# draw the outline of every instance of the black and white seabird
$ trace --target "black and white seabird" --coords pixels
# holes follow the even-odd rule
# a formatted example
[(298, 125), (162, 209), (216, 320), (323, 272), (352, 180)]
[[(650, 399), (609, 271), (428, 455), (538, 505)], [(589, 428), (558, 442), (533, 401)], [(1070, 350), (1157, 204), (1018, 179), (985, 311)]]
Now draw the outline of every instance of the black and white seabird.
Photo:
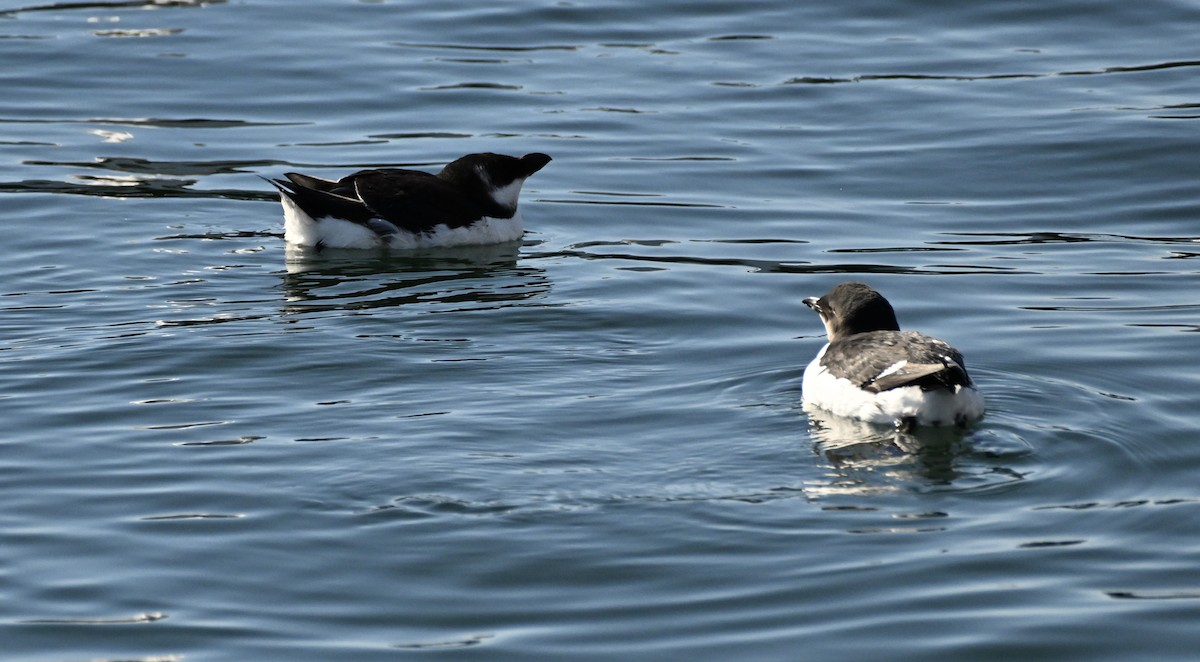
[(536, 152), (517, 157), (491, 153), (468, 154), (448, 164), (437, 174), (417, 170), (389, 168), (358, 171), (335, 181), (297, 173), (285, 173), (286, 179), (269, 180), (280, 192), (285, 218), (285, 239), (292, 244), (325, 248), (414, 248), (492, 244), (516, 241), (524, 234), (517, 201), (524, 181), (552, 160), (549, 156)]
[(817, 312), (825, 326), (828, 341), (805, 370), (802, 386), (804, 403), (840, 416), (909, 428), (920, 425), (931, 426), (966, 425), (984, 414), (984, 400), (969, 376), (961, 353), (945, 342), (914, 331), (901, 331), (892, 306), (882, 295), (863, 283), (845, 281), (823, 296), (806, 298), (803, 302)]

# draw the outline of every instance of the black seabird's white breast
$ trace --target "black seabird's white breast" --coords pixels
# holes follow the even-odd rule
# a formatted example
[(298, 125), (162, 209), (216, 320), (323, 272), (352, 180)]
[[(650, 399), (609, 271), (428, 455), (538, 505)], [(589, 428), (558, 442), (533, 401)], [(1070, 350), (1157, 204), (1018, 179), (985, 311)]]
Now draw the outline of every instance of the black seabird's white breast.
[(945, 342), (914, 331), (901, 331), (892, 306), (882, 295), (863, 283), (847, 282), (838, 285), (822, 297), (804, 298), (804, 303), (816, 311), (825, 325), (828, 341), (806, 369), (802, 385), (804, 403), (843, 416), (879, 423), (891, 423), (903, 425), (964, 425), (983, 416), (984, 402), (968, 373), (961, 353)]
[(417, 170), (390, 168), (362, 170), (334, 181), (297, 173), (285, 173), (286, 179), (270, 180), (280, 192), (285, 216), (285, 239), (296, 245), (335, 248), (409, 248), (500, 243), (518, 240), (524, 232), (518, 209), (518, 199), (524, 180), (544, 167), (552, 158), (539, 152), (517, 157), (491, 153), (469, 154), (451, 162), (436, 174)]

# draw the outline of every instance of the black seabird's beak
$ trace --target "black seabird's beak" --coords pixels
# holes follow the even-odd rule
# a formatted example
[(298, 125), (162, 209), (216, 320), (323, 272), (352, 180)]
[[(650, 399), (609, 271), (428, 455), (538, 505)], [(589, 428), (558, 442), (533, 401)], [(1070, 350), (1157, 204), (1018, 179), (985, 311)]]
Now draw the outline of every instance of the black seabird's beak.
[(539, 171), (552, 160), (550, 156), (542, 153), (530, 153), (520, 158), (525, 170), (525, 176), (531, 175)]
[(819, 302), (819, 297), (808, 297), (801, 300), (805, 305), (817, 312), (820, 313)]

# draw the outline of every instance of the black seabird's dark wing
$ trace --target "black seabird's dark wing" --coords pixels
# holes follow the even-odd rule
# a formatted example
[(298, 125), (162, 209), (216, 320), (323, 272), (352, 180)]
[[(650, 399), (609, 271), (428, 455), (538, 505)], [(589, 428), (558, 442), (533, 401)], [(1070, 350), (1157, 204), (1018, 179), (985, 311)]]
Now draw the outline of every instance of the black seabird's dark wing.
[(339, 181), (327, 180), (294, 172), (285, 174), (286, 179), (273, 179), (269, 180), (282, 194), (288, 196), (298, 207), (315, 220), (327, 217), (334, 217), (366, 225), (372, 215), (370, 211), (354, 193), (352, 187), (347, 187)]
[(846, 379), (867, 391), (880, 392), (904, 386), (914, 385), (926, 390), (937, 388), (952, 389), (956, 386), (968, 386), (972, 384), (960, 352), (945, 342), (911, 331), (874, 331), (855, 335), (830, 343), (820, 363), (833, 375)]
[(432, 174), (419, 171), (395, 169), (376, 169), (357, 172), (338, 183), (353, 184), (354, 195), (373, 215), (411, 232), (426, 232), (441, 223), (453, 228), (469, 225), (486, 215), (478, 203), (469, 199), (459, 187)]

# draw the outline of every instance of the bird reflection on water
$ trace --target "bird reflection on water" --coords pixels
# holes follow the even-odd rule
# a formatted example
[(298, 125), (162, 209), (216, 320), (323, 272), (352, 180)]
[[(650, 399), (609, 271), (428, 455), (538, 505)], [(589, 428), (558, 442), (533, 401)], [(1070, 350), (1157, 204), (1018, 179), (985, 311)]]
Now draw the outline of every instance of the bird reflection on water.
[(518, 263), (520, 242), (506, 244), (380, 253), (365, 260), (362, 250), (316, 249), (287, 245), (286, 270), (281, 276), (285, 303), (281, 312), (288, 315), (339, 310), (367, 310), (416, 303), (450, 305), (448, 310), (496, 308), (545, 296), (552, 286), (544, 270)]
[(814, 453), (824, 457), (831, 475), (828, 483), (811, 490), (823, 495), (876, 493), (901, 489), (905, 485), (933, 488), (949, 486), (969, 475), (960, 465), (962, 456), (968, 452), (970, 431), (956, 427), (920, 427), (910, 430), (831, 415), (814, 408), (807, 408), (811, 435), (814, 440)]

